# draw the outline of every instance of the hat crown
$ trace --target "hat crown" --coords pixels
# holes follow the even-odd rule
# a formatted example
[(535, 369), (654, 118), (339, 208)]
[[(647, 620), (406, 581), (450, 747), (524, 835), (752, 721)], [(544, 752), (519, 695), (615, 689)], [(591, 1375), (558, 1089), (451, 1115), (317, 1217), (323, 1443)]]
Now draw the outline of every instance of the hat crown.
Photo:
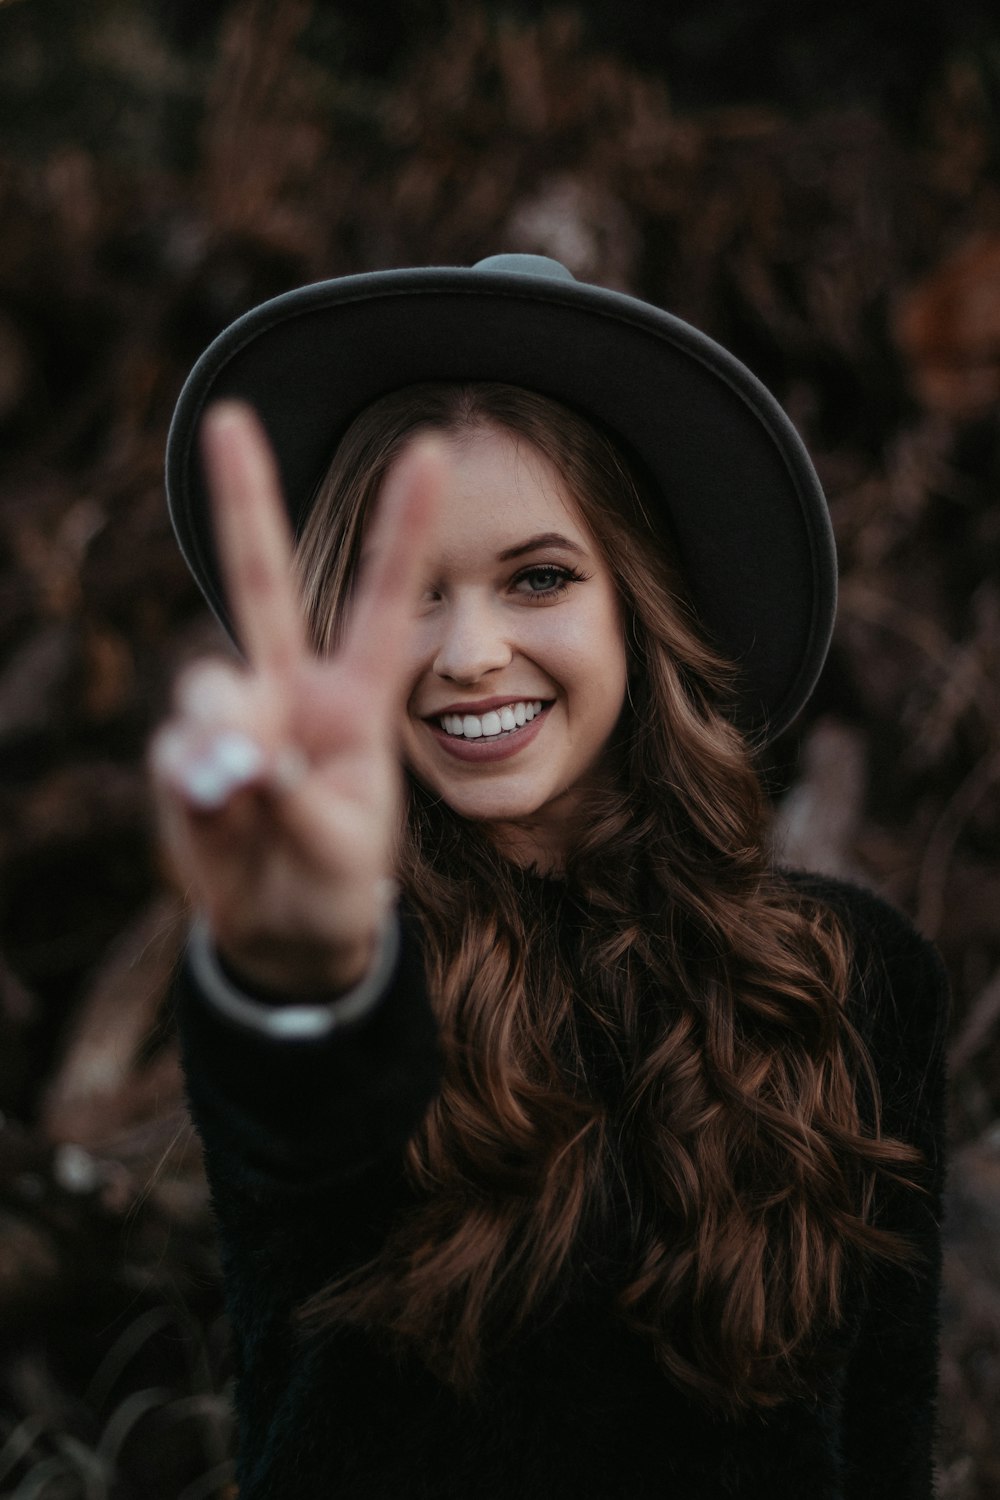
[(566, 267), (553, 258), (541, 255), (525, 253), (506, 253), (489, 256), (475, 263), (473, 270), (478, 271), (496, 272), (543, 277), (556, 280), (575, 281), (576, 279)]

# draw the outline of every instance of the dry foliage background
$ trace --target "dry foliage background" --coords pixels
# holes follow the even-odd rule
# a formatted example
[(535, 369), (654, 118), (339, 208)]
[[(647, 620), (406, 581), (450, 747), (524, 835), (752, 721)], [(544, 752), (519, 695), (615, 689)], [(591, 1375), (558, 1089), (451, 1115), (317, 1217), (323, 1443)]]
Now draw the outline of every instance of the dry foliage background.
[[(954, 982), (952, 1133), (940, 1444), (941, 1500), (1000, 1497), (1000, 356), (1000, 29), (978, 28), (969, 4), (933, 59), (879, 89), (860, 13), (851, 11), (859, 90), (823, 71), (830, 34), (780, 33), (785, 7), (770, 5), (769, 78), (790, 81), (768, 101), (713, 71), (706, 33), (661, 26), (652, 58), (576, 15), (413, 4), (391, 7), (392, 37), (359, 7), (295, 0), (207, 5), (0, 3), (0, 1249), (0, 1494), (24, 1500), (210, 1500), (231, 1493), (225, 1338), (199, 1153), (185, 1118), (166, 991), (184, 920), (156, 862), (141, 754), (179, 662), (219, 642), (177, 557), (164, 512), (160, 461), (172, 404), (188, 366), (215, 332), (245, 307), (301, 281), (396, 264), (465, 263), (503, 247), (557, 254), (577, 272), (668, 306), (733, 347), (778, 394), (806, 436), (830, 496), (844, 573), (836, 648), (811, 710), (766, 766), (778, 808), (777, 833), (790, 858), (869, 881), (910, 912), (943, 949)], [(746, 5), (719, 5), (735, 46)], [(710, 108), (684, 80), (721, 78)]]

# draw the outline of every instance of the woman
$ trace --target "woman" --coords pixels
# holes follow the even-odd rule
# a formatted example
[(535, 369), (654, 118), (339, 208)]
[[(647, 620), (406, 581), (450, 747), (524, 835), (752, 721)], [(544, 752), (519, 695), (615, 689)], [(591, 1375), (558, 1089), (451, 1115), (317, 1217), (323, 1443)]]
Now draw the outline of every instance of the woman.
[[(631, 299), (579, 285), (551, 261), (501, 256), (467, 271), (394, 272), (321, 284), (258, 308), (213, 344), (187, 383), (171, 435), (167, 477), (180, 542), (207, 596), (246, 651), (249, 671), (202, 665), (181, 684), (176, 717), (154, 744), (153, 762), (173, 861), (200, 908), (180, 988), (188, 1077), (218, 1213), (238, 1368), (241, 1495), (929, 1497), (935, 1365), (944, 990), (938, 961), (901, 917), (861, 890), (771, 869), (752, 750), (800, 709), (829, 641), (835, 587), (828, 519), (816, 479), (790, 424), (739, 363), (685, 325)], [(229, 397), (252, 399), (275, 446), (287, 502), (257, 423)]]

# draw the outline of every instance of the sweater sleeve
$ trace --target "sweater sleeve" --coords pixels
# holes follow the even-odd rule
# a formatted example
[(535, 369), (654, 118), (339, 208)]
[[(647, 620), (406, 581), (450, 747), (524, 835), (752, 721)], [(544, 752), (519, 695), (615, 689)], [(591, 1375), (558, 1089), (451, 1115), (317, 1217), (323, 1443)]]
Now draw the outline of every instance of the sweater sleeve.
[(183, 963), (176, 982), (177, 1013), (191, 1114), (201, 1136), (237, 1339), (243, 1319), (257, 1328), (273, 1316), (277, 1321), (339, 1273), (368, 1259), (379, 1248), (408, 1195), (403, 1172), (404, 1148), (439, 1086), (439, 1056), (436, 1027), (425, 987), (421, 950), (413, 922), (404, 916), (398, 952), (381, 997), (353, 1023), (335, 1026), (327, 1035), (278, 1037), (240, 1023), (210, 1004), (188, 962)]
[(183, 962), (177, 981), (177, 1009), (188, 1094), (194, 1118), (209, 1151), (218, 1146), (238, 1153), (250, 1166), (288, 1182), (322, 1176), (353, 1176), (388, 1152), (399, 1151), (419, 1121), (438, 1084), (439, 1064), (436, 1029), (427, 995), (419, 944), (412, 920), (404, 916), (398, 948), (381, 996), (353, 1022), (317, 1035), (275, 1035), (239, 1023), (208, 1001), (189, 962)]
[(841, 887), (828, 893), (854, 942), (858, 984), (855, 1020), (869, 1046), (881, 1092), (883, 1133), (918, 1147), (924, 1162), (912, 1173), (919, 1190), (891, 1186), (882, 1192), (876, 1222), (905, 1236), (913, 1250), (913, 1261), (903, 1266), (880, 1262), (868, 1281), (844, 1389), (843, 1430), (844, 1500), (929, 1500), (933, 1493), (933, 1459), (939, 1347), (939, 1305), (945, 1122), (945, 1048), (949, 995), (941, 958), (904, 917), (873, 895)]
[(379, 996), (360, 1010), (339, 1010), (333, 1027), (286, 1035), (240, 1021), (239, 1007), (227, 1014), (202, 992), (195, 967), (185, 960), (177, 977), (177, 1012), (190, 1107), (202, 1141), (218, 1231), (236, 1381), (241, 1454), (251, 1453), (263, 1473), (308, 1408), (325, 1333), (299, 1316), (314, 1295), (375, 1256), (412, 1197), (403, 1168), (405, 1146), (439, 1086), (438, 1033), (428, 1000), (417, 929), (404, 915), (399, 946)]

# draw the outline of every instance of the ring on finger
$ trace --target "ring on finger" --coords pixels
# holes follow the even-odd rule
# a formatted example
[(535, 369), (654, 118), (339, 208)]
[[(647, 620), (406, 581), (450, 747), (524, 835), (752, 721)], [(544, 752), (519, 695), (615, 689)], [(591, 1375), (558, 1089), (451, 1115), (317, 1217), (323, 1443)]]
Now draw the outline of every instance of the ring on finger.
[(266, 759), (264, 750), (256, 741), (241, 731), (233, 729), (219, 731), (207, 738), (176, 727), (162, 732), (153, 746), (154, 765), (166, 776), (191, 806), (202, 811), (218, 811), (238, 791), (259, 780), (265, 771)]

